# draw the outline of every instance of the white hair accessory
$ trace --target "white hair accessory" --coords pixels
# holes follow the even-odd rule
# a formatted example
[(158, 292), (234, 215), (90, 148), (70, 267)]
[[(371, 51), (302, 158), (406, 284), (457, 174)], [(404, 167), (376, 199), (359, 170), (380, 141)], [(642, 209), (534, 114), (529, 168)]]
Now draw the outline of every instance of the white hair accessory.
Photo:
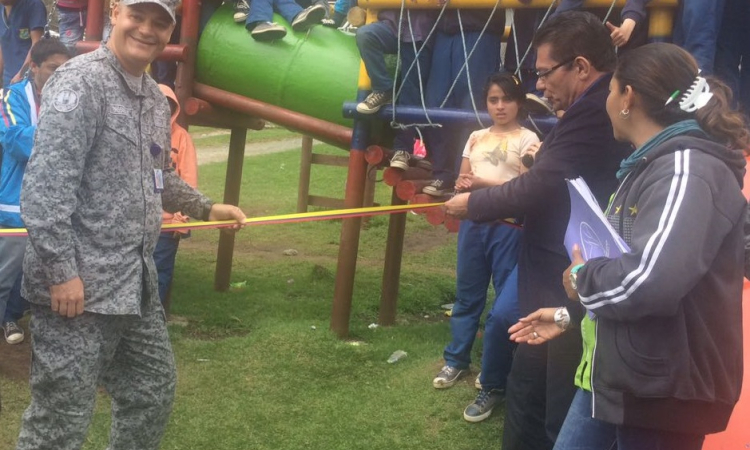
[(686, 112), (693, 112), (705, 106), (713, 96), (710, 90), (707, 80), (699, 75), (698, 75), (695, 80), (682, 97), (679, 104), (680, 109)]

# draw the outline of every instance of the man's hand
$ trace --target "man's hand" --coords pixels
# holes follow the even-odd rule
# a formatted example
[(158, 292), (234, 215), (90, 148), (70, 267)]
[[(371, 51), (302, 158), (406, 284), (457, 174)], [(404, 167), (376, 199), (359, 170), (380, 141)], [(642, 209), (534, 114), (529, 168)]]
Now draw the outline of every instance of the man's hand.
[(235, 220), (238, 224), (226, 229), (230, 231), (238, 231), (244, 224), (246, 219), (245, 215), (239, 207), (233, 205), (223, 204), (213, 204), (209, 214), (209, 221)]
[(519, 319), (519, 322), (514, 325), (508, 330), (511, 340), (518, 343), (525, 343), (533, 345), (539, 345), (557, 337), (564, 332), (554, 321), (554, 315), (556, 308), (542, 308), (525, 317)]
[(50, 286), (51, 308), (53, 312), (57, 312), (62, 316), (72, 318), (84, 313), (84, 289), (82, 281), (78, 276), (64, 283)]
[(611, 22), (606, 22), (606, 25), (611, 33), (611, 38), (615, 46), (621, 47), (627, 44), (630, 38), (635, 27), (636, 23), (633, 19), (625, 19), (622, 23), (620, 27), (615, 27)]
[(586, 263), (581, 254), (580, 247), (576, 244), (574, 244), (572, 252), (573, 256), (571, 264), (564, 272), (562, 281), (567, 295), (569, 299), (576, 302), (580, 301), (577, 290), (576, 290), (571, 286), (570, 275), (571, 270), (574, 266)]
[(463, 193), (455, 196), (443, 205), (444, 210), (447, 215), (460, 220), (465, 218), (468, 213), (468, 202), (470, 194), (468, 193)]

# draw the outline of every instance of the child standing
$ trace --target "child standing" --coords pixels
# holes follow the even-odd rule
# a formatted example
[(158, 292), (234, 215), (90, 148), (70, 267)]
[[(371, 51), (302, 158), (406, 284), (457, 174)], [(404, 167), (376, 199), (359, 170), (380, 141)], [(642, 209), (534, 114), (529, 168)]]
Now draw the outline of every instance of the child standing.
[[(445, 365), (433, 380), (433, 386), (438, 389), (452, 387), (469, 370), (471, 350), (479, 325), (480, 317), (485, 307), (488, 287), (491, 279), (496, 295), (494, 305), (486, 320), (483, 344), (482, 371), (476, 383), (481, 389), (475, 401), (464, 410), (464, 418), (471, 422), (479, 422), (489, 417), (495, 405), (502, 400), (512, 358), (513, 346), (507, 335), (507, 329), (516, 322), (520, 314), (517, 304), (516, 266), (521, 229), (501, 223), (479, 223), (463, 220), (459, 228), (456, 297), (450, 322), (452, 339), (444, 351)], [(464, 149), (460, 173), (454, 188), (460, 191), (468, 191), (501, 184), (519, 175), (522, 167), (521, 158), (526, 154), (533, 154), (538, 147), (539, 139), (534, 133), (519, 124), (519, 118), (525, 114), (521, 106), (526, 98), (519, 81), (509, 73), (497, 73), (490, 77), (485, 87), (486, 107), (493, 121), (493, 126), (472, 133)]]

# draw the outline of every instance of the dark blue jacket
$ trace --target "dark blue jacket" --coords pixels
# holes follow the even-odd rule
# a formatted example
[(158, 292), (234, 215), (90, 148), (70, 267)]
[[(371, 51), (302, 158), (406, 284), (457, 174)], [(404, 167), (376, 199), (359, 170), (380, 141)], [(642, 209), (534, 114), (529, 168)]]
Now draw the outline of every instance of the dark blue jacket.
[(563, 241), (569, 216), (570, 204), (565, 179), (583, 177), (603, 208), (617, 186), (615, 175), (621, 160), (631, 152), (630, 146), (615, 142), (605, 107), (610, 76), (606, 75), (599, 80), (573, 104), (547, 136), (530, 171), (502, 185), (472, 192), (469, 199), (469, 219), (482, 222), (511, 217), (524, 217), (524, 232), (519, 258), (519, 306), (523, 316), (543, 307), (568, 306), (574, 316), (582, 316), (582, 308), (577, 310), (567, 298), (562, 283), (562, 274), (570, 263)]

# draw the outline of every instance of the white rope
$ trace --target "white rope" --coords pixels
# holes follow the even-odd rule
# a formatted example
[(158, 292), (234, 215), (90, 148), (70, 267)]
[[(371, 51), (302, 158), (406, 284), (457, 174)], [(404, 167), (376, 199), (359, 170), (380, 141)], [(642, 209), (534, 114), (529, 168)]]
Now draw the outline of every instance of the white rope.
[[(453, 91), (457, 83), (460, 79), (464, 69), (467, 69), (467, 81), (470, 87), (471, 84), (468, 78), (468, 63), (491, 21), (499, 5), (500, 0), (497, 0), (489, 16), (487, 21), (481, 31), (477, 40), (474, 44), (471, 51), (466, 55), (465, 40), (464, 43), (464, 62), (448, 92), (441, 104), (440, 108), (444, 107)], [(462, 21), (460, 17), (460, 10), (457, 10), (457, 14), (459, 21), (459, 25), (461, 29), (462, 40), (463, 42), (464, 37)]]
[[(533, 46), (533, 38), (529, 43), (529, 44), (521, 60), (517, 64), (517, 68), (515, 74), (517, 77), (521, 70), (522, 65), (524, 62)], [(538, 30), (545, 22), (549, 16), (556, 2), (551, 2), (537, 29)], [(513, 37), (516, 37), (515, 32)]]
[[(443, 5), (430, 31), (417, 52), (409, 11), (407, 11), (407, 17), (413, 49), (415, 50), (415, 57), (405, 74), (401, 77), (403, 81), (408, 77), (416, 64), (417, 67), (421, 101), (423, 110), (427, 119), (428, 123), (424, 124), (415, 123), (409, 124), (404, 124), (397, 122), (395, 118), (396, 112), (396, 99), (400, 96), (404, 82), (396, 91), (396, 84), (394, 81), (392, 97), (393, 99), (392, 118), (390, 126), (395, 129), (406, 129), (410, 127), (442, 127), (442, 125), (433, 123), (428, 114), (424, 97), (424, 85), (421, 73), (421, 67), (418, 63), (419, 57), (429, 41), (434, 32), (448, 5), (447, 0)], [(402, 0), (399, 18), (398, 31), (396, 74), (397, 79), (401, 63), (401, 24), (403, 20), (403, 12), (405, 8), (405, 0)]]

